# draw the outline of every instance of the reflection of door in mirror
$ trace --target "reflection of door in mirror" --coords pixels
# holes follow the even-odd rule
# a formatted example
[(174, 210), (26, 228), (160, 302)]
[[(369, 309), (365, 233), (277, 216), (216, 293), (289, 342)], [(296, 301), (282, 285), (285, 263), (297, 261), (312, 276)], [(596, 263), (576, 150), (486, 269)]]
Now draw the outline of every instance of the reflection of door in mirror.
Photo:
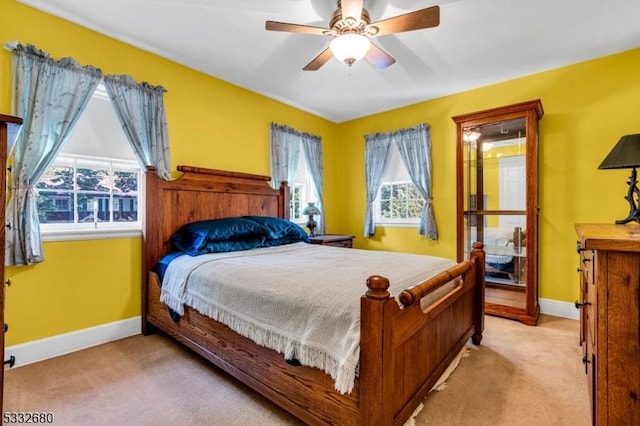
[(539, 308), (537, 302), (537, 230), (538, 208), (537, 171), (537, 124), (542, 115), (542, 107), (539, 100), (455, 117), (458, 135), (457, 166), (457, 193), (458, 261), (468, 259), (473, 242), (478, 241), (483, 242), (486, 255), (486, 313), (517, 319), (528, 324), (537, 324)]
[[(499, 169), (500, 173), (499, 180), (499, 210), (525, 210), (525, 179), (526, 175), (525, 170), (525, 155), (509, 157), (499, 159)], [(512, 228), (519, 227), (523, 228), (527, 225), (522, 221), (522, 217), (514, 216), (500, 216), (500, 227), (505, 228)]]

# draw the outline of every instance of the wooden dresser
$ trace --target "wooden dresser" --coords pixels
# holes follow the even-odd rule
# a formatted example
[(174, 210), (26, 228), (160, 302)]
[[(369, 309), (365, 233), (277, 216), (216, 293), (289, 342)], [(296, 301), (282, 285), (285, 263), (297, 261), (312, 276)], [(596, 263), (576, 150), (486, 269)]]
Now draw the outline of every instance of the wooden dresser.
[(317, 235), (309, 238), (312, 244), (316, 244), (332, 246), (340, 247), (353, 248), (353, 239), (356, 237), (353, 235)]
[(583, 350), (583, 357), (592, 409), (593, 425), (640, 425), (640, 227), (636, 223), (625, 225), (603, 224), (577, 224), (580, 281), (581, 300), (576, 302), (576, 307), (580, 309), (581, 331), (580, 340)]

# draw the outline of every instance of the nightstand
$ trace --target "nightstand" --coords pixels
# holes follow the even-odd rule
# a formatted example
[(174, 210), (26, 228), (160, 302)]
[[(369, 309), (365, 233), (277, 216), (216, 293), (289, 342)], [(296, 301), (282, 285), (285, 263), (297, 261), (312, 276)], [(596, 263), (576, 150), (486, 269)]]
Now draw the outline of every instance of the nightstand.
[(312, 244), (317, 244), (322, 245), (339, 247), (352, 248), (353, 246), (353, 239), (356, 237), (353, 235), (317, 235), (312, 237), (309, 237)]

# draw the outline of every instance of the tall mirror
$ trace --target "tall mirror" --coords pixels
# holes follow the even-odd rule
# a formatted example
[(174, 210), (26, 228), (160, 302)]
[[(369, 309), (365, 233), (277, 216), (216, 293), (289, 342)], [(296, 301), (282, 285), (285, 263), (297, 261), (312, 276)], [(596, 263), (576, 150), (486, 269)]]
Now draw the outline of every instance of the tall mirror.
[(468, 259), (474, 241), (484, 242), (486, 257), (486, 275), (485, 312), (489, 314), (515, 319), (530, 325), (537, 324), (539, 313), (537, 289), (538, 193), (538, 123), (543, 114), (542, 103), (538, 100), (452, 117), (457, 125), (457, 250), (458, 261)]

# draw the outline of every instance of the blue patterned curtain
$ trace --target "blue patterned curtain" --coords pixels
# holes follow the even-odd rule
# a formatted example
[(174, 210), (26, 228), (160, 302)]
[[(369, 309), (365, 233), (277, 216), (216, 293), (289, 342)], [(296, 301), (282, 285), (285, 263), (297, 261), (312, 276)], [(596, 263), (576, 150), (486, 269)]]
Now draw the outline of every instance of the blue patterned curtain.
[(289, 127), (272, 123), (270, 129), (270, 156), (272, 184), (274, 189), (278, 189), (283, 181), (287, 181), (290, 186), (293, 182), (296, 176), (299, 154), (301, 145), (299, 132)]
[(420, 218), (419, 229), (419, 234), (433, 240), (438, 240), (438, 233), (432, 203), (432, 146), (430, 134), (430, 126), (427, 124), (422, 124), (413, 128), (401, 130), (395, 133), (394, 140), (399, 150), (403, 163), (407, 170), (411, 180), (416, 189), (425, 200)]
[(155, 166), (158, 176), (166, 180), (171, 179), (171, 170), (170, 153), (165, 110), (163, 100), (165, 90), (160, 86), (152, 86), (147, 83), (136, 83), (132, 77), (125, 75), (105, 75), (104, 80), (106, 89), (116, 114), (136, 156), (142, 167)]
[(303, 152), (304, 152), (307, 169), (311, 176), (317, 198), (318, 198), (317, 205), (320, 211), (320, 216), (317, 228), (317, 233), (321, 235), (325, 233), (326, 227), (326, 221), (323, 206), (323, 168), (322, 153), (321, 138), (305, 133), (301, 135), (302, 139)]
[(271, 167), (272, 185), (277, 189), (281, 182), (286, 180), (290, 185), (294, 182), (297, 171), (300, 149), (302, 148), (308, 173), (311, 175), (314, 190), (318, 199), (318, 206), (321, 213), (318, 221), (317, 232), (321, 235), (326, 229), (323, 205), (323, 168), (321, 142), (321, 137), (298, 131), (288, 126), (271, 123)]
[(366, 195), (366, 206), (364, 230), (364, 235), (367, 239), (375, 234), (375, 226), (374, 203), (382, 183), (383, 177), (388, 165), (389, 159), (389, 153), (392, 137), (390, 133), (383, 134), (378, 133), (365, 136), (365, 173)]
[(30, 45), (23, 46), (19, 44), (12, 49), (12, 114), (22, 117), (23, 127), (13, 149), (12, 171), (9, 179), (10, 195), (7, 207), (6, 265), (30, 265), (44, 260), (38, 217), (35, 186), (42, 174), (48, 169), (59, 153), (66, 138), (70, 134), (100, 81), (102, 74), (99, 69), (89, 66), (80, 66), (71, 57), (55, 61), (45, 52)]

